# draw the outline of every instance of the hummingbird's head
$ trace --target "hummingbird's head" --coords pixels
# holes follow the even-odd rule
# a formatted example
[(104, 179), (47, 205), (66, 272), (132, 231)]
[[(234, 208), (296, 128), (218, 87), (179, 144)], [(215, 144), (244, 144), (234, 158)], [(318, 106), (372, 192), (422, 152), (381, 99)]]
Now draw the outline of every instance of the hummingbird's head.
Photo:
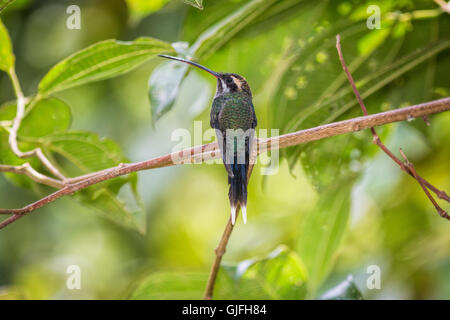
[(250, 88), (245, 78), (237, 74), (229, 73), (219, 73), (212, 70), (192, 61), (166, 55), (158, 55), (161, 57), (185, 63), (189, 64), (205, 71), (216, 77), (217, 81), (217, 87), (215, 97), (228, 93), (233, 92), (240, 92), (249, 95), (251, 98), (252, 94)]
[(217, 78), (217, 82), (216, 97), (222, 95), (226, 93), (235, 92), (241, 92), (250, 96), (251, 98), (252, 94), (250, 88), (245, 78), (237, 74), (229, 73), (219, 73)]

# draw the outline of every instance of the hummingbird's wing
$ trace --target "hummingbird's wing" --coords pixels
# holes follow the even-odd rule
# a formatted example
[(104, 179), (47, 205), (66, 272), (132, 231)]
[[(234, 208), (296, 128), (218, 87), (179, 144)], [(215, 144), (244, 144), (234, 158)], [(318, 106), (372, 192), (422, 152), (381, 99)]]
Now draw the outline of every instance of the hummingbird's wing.
[[(249, 156), (248, 158), (249, 160), (247, 174), (247, 181), (249, 180), (255, 163), (256, 162), (257, 152), (257, 142), (254, 133), (250, 135), (248, 143)], [(252, 123), (251, 128), (255, 129), (257, 125), (257, 120), (255, 111), (252, 100), (251, 102), (252, 118)]]
[(216, 135), (219, 147), (220, 148), (223, 162), (229, 177), (234, 177), (231, 166), (232, 161), (228, 160), (227, 159), (227, 155), (228, 156), (226, 152), (227, 148), (227, 142), (226, 135), (222, 133), (222, 131), (221, 130), (216, 128)]
[(223, 162), (229, 177), (233, 177), (234, 175), (232, 171), (231, 164), (233, 162), (227, 160), (226, 146), (227, 142), (225, 133), (220, 130), (220, 125), (219, 120), (220, 112), (222, 109), (220, 103), (215, 99), (212, 106), (210, 117), (210, 124), (212, 128), (216, 129), (216, 136), (221, 153)]

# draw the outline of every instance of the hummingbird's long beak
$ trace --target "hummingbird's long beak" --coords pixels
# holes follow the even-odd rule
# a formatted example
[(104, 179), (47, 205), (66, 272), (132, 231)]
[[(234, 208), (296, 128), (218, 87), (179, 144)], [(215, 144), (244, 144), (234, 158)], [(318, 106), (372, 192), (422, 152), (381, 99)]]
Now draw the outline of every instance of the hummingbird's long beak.
[(169, 59), (177, 61), (186, 63), (199, 68), (209, 73), (215, 77), (218, 78), (220, 77), (219, 73), (215, 72), (210, 69), (203, 66), (197, 63), (187, 60), (176, 57), (165, 55), (160, 54), (158, 56)]

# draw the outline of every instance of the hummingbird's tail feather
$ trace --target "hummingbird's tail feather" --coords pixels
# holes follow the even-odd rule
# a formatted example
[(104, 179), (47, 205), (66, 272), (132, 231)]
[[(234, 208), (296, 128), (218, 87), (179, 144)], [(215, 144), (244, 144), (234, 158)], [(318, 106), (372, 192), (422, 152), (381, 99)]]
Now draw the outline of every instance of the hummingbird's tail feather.
[(245, 225), (247, 219), (246, 215), (247, 193), (247, 172), (248, 164), (232, 164), (231, 166), (233, 174), (233, 178), (229, 176), (229, 183), (230, 187), (229, 192), (229, 197), (231, 209), (231, 214), (233, 226), (235, 222), (236, 210), (237, 206), (241, 206), (244, 222)]
[(236, 215), (236, 207), (231, 206), (231, 213), (232, 225), (236, 224), (235, 223)]
[(247, 221), (246, 205), (244, 205), (241, 207), (243, 217), (243, 221), (245, 225)]

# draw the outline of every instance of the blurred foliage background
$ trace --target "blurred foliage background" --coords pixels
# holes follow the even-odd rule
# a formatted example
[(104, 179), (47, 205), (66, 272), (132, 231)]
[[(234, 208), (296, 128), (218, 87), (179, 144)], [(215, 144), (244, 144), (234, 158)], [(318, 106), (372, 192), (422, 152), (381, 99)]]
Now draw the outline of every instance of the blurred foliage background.
[[(192, 57), (214, 70), (238, 73), (246, 77), (252, 87), (259, 128), (278, 129), (282, 134), (362, 114), (340, 67), (335, 48), (335, 34), (341, 33), (344, 55), (371, 113), (450, 96), (450, 18), (431, 0), (372, 1), (230, 0), (153, 0), (17, 1), (2, 12), (1, 18), (11, 38), (18, 77), (27, 98), (46, 89), (41, 80), (53, 66), (75, 52), (106, 39), (132, 40), (144, 36), (162, 40), (172, 53)], [(419, 186), (373, 145), (368, 131), (282, 150), (279, 170), (275, 175), (261, 176), (262, 164), (255, 169), (249, 187), (249, 222), (244, 226), (240, 219), (230, 242), (218, 280), (216, 298), (246, 298), (299, 299), (320, 297), (337, 283), (357, 287), (365, 299), (450, 299), (450, 223), (439, 217)], [(217, 244), (229, 214), (226, 175), (222, 165), (182, 165), (143, 172), (56, 201), (0, 231), (0, 298), (65, 299), (150, 298), (201, 298)], [(137, 162), (170, 152), (178, 142), (171, 140), (171, 133), (178, 128), (193, 130), (193, 120), (201, 120), (204, 128), (209, 128), (209, 109), (215, 88), (214, 78), (174, 63), (149, 58), (127, 66), (121, 75), (51, 93), (51, 97), (36, 104), (21, 128), (19, 139), (22, 150), (42, 145), (67, 175), (73, 175), (109, 167), (126, 159)], [(450, 112), (431, 116), (431, 127), (419, 119), (378, 128), (379, 135), (394, 152), (401, 146), (421, 175), (443, 190), (450, 191)], [(10, 174), (0, 176), (0, 207), (9, 208), (22, 207), (53, 190), (31, 182), (28, 178)], [(14, 92), (7, 74), (0, 72), (0, 120), (10, 120), (14, 115)], [(74, 3), (81, 7), (81, 30), (66, 28), (67, 7)], [(3, 164), (23, 163), (9, 154), (6, 129), (0, 127), (0, 155)], [(81, 266), (81, 290), (67, 290), (68, 265)], [(370, 290), (366, 285), (369, 265), (381, 267), (381, 289)], [(381, 10), (381, 29), (367, 29), (368, 5), (378, 5)]]

